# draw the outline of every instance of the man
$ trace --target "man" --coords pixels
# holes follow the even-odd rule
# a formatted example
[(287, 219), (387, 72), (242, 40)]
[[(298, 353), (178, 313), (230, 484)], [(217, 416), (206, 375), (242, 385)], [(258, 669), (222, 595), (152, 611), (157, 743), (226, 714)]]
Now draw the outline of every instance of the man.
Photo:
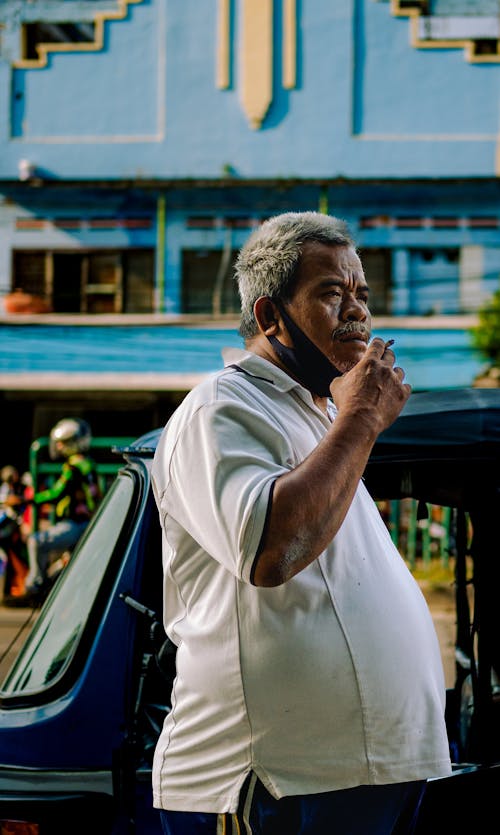
[(48, 572), (52, 554), (58, 555), (74, 547), (84, 532), (100, 500), (101, 496), (95, 464), (88, 454), (92, 439), (91, 429), (87, 422), (78, 418), (63, 418), (52, 428), (49, 438), (49, 454), (52, 460), (62, 460), (61, 474), (50, 488), (35, 493), (31, 501), (35, 505), (50, 503), (55, 504), (55, 523), (46, 529), (41, 529), (30, 534), (27, 541), (30, 569), (26, 582), (26, 596), (32, 602), (41, 601), (45, 597), (49, 583)]
[(388, 344), (377, 338), (371, 342), (367, 286), (360, 260), (343, 221), (308, 211), (281, 215), (264, 222), (241, 250), (236, 269), (241, 301), (241, 331), (247, 350), (226, 353), (226, 367), (189, 393), (164, 430), (153, 465), (153, 485), (164, 533), (165, 628), (178, 649), (171, 709), (157, 745), (154, 766), (154, 799), (167, 835), (212, 835), (237, 831), (257, 835), (389, 835), (402, 811), (417, 805), (425, 779), (451, 773), (444, 717), (445, 686), (437, 638), (425, 600), (391, 540), (379, 512), (362, 484), (362, 475), (377, 435), (394, 421), (411, 392)]

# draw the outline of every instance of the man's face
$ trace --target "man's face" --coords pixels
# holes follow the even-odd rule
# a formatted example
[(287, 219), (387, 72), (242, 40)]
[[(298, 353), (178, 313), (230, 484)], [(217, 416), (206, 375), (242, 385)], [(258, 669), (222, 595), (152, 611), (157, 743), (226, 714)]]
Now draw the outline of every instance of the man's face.
[(346, 372), (356, 365), (365, 352), (370, 335), (371, 319), (367, 304), (368, 298), (368, 289), (360, 260), (353, 247), (328, 245), (313, 241), (309, 241), (304, 244), (299, 264), (293, 297), (285, 306), (296, 323), (339, 371)]

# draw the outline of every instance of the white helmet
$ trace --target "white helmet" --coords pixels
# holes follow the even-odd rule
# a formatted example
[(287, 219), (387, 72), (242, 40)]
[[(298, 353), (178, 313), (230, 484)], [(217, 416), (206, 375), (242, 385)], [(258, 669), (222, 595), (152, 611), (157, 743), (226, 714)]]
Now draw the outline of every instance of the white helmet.
[(88, 423), (82, 419), (76, 418), (64, 418), (57, 423), (52, 429), (50, 433), (49, 444), (49, 453), (51, 458), (55, 459), (63, 457), (66, 458), (76, 453), (84, 453), (90, 448), (92, 437), (91, 429)]

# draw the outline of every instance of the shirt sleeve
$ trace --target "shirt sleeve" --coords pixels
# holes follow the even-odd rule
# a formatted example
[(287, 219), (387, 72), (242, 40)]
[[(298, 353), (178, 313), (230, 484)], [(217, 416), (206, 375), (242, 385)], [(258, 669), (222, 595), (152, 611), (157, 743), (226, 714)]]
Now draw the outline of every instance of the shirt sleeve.
[(281, 462), (290, 458), (286, 439), (272, 419), (246, 404), (218, 401), (197, 410), (179, 433), (167, 428), (160, 442), (153, 469), (157, 471), (157, 484), (163, 482), (164, 489), (156, 490), (163, 525), (168, 528), (168, 517), (172, 517), (204, 550), (239, 578), (250, 583), (252, 568), (265, 525), (269, 501), (275, 480), (288, 470)]
[(67, 492), (69, 484), (72, 479), (72, 471), (70, 467), (62, 469), (63, 471), (59, 477), (50, 488), (39, 492), (34, 495), (33, 500), (35, 504), (41, 504), (47, 502), (53, 502), (65, 493)]

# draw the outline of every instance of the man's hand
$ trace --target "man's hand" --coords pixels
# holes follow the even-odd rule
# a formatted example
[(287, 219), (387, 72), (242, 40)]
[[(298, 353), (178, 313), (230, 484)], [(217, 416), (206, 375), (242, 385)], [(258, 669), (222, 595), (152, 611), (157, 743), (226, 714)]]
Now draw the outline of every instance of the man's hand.
[(354, 419), (368, 419), (378, 434), (393, 423), (411, 394), (411, 386), (404, 382), (404, 370), (395, 365), (395, 355), (391, 348), (392, 340), (386, 342), (376, 336), (368, 347), (364, 356), (352, 369), (342, 376), (334, 379), (331, 385), (331, 393), (339, 413), (349, 415)]
[(331, 385), (331, 392), (339, 412), (325, 436), (307, 458), (293, 470), (277, 478), (267, 524), (254, 570), (254, 583), (259, 586), (275, 586), (284, 583), (316, 559), (334, 538), (346, 515), (374, 444), (379, 434), (395, 420), (410, 395), (411, 387), (403, 382), (404, 370), (394, 366), (395, 356), (388, 343), (376, 337), (357, 364), (342, 376), (335, 379)]

